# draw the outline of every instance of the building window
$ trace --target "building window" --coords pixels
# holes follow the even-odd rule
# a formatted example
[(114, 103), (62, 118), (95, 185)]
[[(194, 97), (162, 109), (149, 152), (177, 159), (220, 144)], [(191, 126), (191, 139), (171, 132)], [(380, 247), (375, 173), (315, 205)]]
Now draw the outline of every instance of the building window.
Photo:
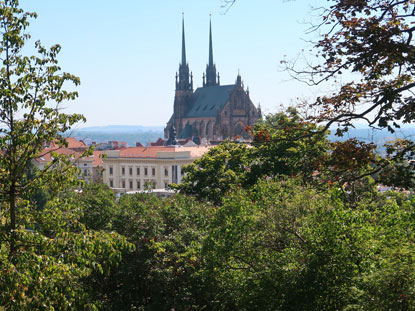
[(156, 189), (156, 184), (157, 186), (156, 182), (153, 181), (152, 186), (153, 184), (153, 189)]
[(109, 185), (112, 189), (113, 187), (113, 180), (109, 180)]
[(122, 180), (122, 188), (125, 188), (125, 182), (126, 181)]
[(227, 111), (225, 111), (225, 116), (227, 116)]
[(164, 175), (167, 176), (168, 176), (168, 170), (166, 167), (164, 170)]
[(177, 165), (173, 165), (172, 168), (172, 182), (174, 183), (178, 183), (178, 169)]
[(140, 181), (137, 180), (137, 189), (141, 189), (141, 186)]
[(87, 166), (87, 163), (84, 163), (84, 166)]
[(164, 188), (167, 189), (168, 187), (168, 182), (165, 182), (164, 184)]
[(148, 169), (146, 166), (144, 169), (144, 175), (147, 176), (148, 174)]
[(133, 181), (129, 181), (129, 188), (132, 189), (133, 189)]
[(136, 171), (137, 175), (140, 175), (140, 168), (138, 167), (137, 166)]
[(152, 168), (152, 176), (155, 176), (156, 174), (156, 169), (154, 168)]
[(111, 165), (109, 168), (109, 174), (112, 175), (113, 175), (113, 168)]
[(133, 169), (131, 166), (129, 169), (129, 175), (133, 175)]
[(125, 175), (125, 167), (123, 167), (121, 168), (122, 172), (122, 175)]
[(88, 176), (88, 170), (86, 169), (84, 169), (84, 176)]

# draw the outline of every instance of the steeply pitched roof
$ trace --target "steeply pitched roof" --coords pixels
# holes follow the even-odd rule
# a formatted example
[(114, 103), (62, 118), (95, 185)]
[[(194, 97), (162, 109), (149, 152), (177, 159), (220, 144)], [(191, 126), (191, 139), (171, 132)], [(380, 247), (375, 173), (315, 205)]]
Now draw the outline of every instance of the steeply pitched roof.
[(222, 109), (228, 100), (230, 95), (234, 90), (236, 86), (234, 85), (217, 85), (213, 86), (201, 87), (195, 90), (194, 97), (194, 103), (192, 109), (186, 114), (185, 118), (204, 117), (215, 117), (217, 113), (218, 108)]
[(174, 118), (174, 112), (171, 117), (167, 123), (168, 124), (173, 124)]
[(151, 142), (150, 145), (151, 146), (164, 146), (164, 144), (166, 140), (165, 140), (161, 138), (157, 138), (159, 139), (155, 142)]
[(192, 125), (188, 124), (186, 124), (179, 137), (179, 139), (184, 139), (193, 137), (192, 136)]

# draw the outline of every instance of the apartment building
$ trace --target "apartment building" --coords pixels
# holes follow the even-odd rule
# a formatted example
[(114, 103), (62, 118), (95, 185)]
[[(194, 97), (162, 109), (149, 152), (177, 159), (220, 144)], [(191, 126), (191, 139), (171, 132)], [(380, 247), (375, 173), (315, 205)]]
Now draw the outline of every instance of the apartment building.
[(71, 160), (72, 164), (79, 169), (79, 179), (88, 183), (95, 182), (102, 182), (103, 169), (102, 152), (98, 151), (94, 151), (92, 155), (88, 156), (82, 156), (87, 147), (83, 141), (79, 141), (74, 138), (68, 137), (66, 140), (68, 147), (60, 147), (55, 142), (48, 143), (44, 149), (37, 158), (33, 159), (32, 162), (37, 168), (43, 170), (53, 159), (53, 153), (66, 156)]
[(160, 189), (167, 188), (170, 183), (180, 183), (182, 179), (182, 166), (192, 163), (195, 159), (199, 158), (209, 150), (209, 146), (180, 147), (176, 146), (153, 146), (151, 147), (133, 147), (120, 150), (111, 150), (101, 151), (107, 156), (103, 158), (103, 181), (112, 188), (119, 189), (125, 189), (125, 191), (137, 191), (149, 189)]

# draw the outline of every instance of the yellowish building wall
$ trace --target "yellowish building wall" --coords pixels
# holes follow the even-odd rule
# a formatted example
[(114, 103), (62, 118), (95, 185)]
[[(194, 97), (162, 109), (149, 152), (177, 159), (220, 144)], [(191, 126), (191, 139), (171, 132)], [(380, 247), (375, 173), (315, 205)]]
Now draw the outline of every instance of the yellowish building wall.
[(112, 188), (117, 188), (126, 189), (126, 191), (132, 191), (145, 190), (146, 182), (154, 189), (160, 189), (165, 188), (172, 182), (180, 183), (182, 178), (181, 171), (182, 167), (193, 162), (195, 158), (190, 158), (190, 151), (176, 152), (157, 152), (157, 157), (151, 158), (142, 158), (136, 157), (120, 158), (120, 152), (116, 150), (108, 152), (103, 151), (108, 155), (103, 160), (103, 182)]

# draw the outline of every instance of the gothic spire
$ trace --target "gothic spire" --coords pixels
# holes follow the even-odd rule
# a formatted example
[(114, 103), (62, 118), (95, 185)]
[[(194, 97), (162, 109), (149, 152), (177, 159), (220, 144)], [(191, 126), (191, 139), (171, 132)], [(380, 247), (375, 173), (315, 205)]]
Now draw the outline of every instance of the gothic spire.
[(203, 86), (212, 86), (217, 85), (219, 84), (216, 79), (217, 78), (216, 73), (216, 69), (215, 65), (213, 61), (213, 52), (212, 35), (212, 31), (211, 20), (210, 18), (209, 38), (209, 61), (206, 68), (206, 83), (203, 84)]
[(182, 65), (186, 65), (187, 64), (186, 59), (185, 42), (185, 38), (184, 21), (184, 13), (182, 16), (182, 59), (181, 63)]
[(211, 20), (210, 18), (210, 22), (209, 37), (209, 65), (211, 68), (214, 64), (213, 63), (213, 54), (212, 37), (212, 31)]
[(176, 76), (176, 90), (193, 90), (193, 84), (190, 80), (189, 69), (189, 67), (186, 60), (185, 39), (184, 20), (184, 14), (183, 12), (182, 23), (182, 53), (181, 62), (179, 66), (179, 69), (178, 80)]

